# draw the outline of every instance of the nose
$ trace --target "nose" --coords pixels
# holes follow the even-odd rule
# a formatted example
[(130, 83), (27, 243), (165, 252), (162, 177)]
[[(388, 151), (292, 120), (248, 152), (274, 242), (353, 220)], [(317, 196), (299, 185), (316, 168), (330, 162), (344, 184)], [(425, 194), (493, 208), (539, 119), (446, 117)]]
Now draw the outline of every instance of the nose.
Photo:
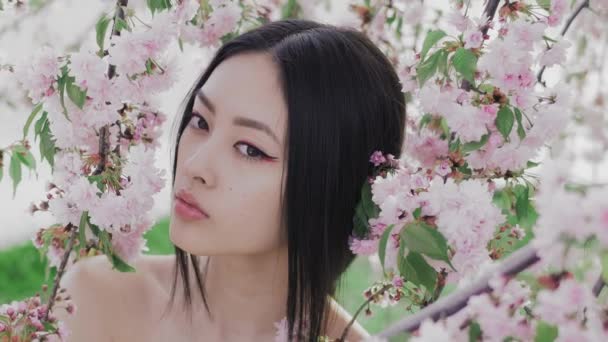
[(182, 165), (184, 174), (188, 178), (198, 181), (208, 186), (214, 186), (216, 181), (216, 166), (214, 163), (214, 151), (218, 150), (212, 145), (213, 143), (211, 139), (209, 139), (204, 142), (200, 142), (184, 153), (184, 161)]

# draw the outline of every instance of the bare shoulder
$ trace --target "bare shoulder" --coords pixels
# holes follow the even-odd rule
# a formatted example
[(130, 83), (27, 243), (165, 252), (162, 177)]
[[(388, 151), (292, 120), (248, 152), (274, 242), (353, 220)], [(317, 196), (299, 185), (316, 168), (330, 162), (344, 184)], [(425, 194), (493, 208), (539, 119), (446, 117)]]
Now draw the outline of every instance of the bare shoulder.
[(120, 334), (120, 322), (132, 321), (134, 312), (141, 309), (141, 304), (147, 302), (141, 299), (148, 294), (150, 272), (147, 258), (141, 258), (132, 263), (137, 272), (124, 273), (113, 269), (111, 264), (105, 255), (99, 255), (80, 260), (67, 269), (59, 285), (66, 290), (76, 308), (74, 314), (70, 314), (58, 307), (54, 310), (54, 315), (65, 324), (70, 333), (69, 341), (109, 341), (116, 340)]
[[(329, 329), (329, 336), (336, 339), (340, 337), (352, 318), (352, 315), (345, 310), (342, 306), (333, 299), (331, 299), (331, 311), (334, 318), (330, 318), (330, 322), (333, 322)], [(346, 339), (347, 342), (357, 342), (362, 341), (371, 336), (356, 320), (349, 329)]]

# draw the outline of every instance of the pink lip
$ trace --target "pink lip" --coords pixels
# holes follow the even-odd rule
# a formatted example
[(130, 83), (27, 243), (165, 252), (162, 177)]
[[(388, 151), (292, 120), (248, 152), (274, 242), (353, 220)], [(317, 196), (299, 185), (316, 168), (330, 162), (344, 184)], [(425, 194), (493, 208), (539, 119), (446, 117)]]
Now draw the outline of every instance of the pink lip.
[(180, 217), (189, 220), (198, 220), (210, 217), (204, 210), (202, 210), (194, 198), (190, 193), (185, 190), (181, 190), (175, 195), (174, 210)]

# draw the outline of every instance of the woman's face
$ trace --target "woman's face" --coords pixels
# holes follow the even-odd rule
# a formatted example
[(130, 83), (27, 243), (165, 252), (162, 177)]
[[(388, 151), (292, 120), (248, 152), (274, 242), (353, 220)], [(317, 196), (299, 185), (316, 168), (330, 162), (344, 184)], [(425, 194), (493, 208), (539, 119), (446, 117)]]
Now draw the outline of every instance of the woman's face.
[[(281, 175), (285, 157), (283, 151), (287, 109), (279, 81), (279, 71), (269, 55), (259, 53), (238, 54), (222, 62), (212, 73), (202, 88), (196, 93), (191, 119), (182, 134), (179, 144), (173, 192), (170, 237), (173, 243), (185, 251), (195, 255), (220, 255), (259, 254), (271, 251), (286, 243), (280, 220)], [(198, 204), (208, 216), (184, 215), (188, 210), (176, 196)]]

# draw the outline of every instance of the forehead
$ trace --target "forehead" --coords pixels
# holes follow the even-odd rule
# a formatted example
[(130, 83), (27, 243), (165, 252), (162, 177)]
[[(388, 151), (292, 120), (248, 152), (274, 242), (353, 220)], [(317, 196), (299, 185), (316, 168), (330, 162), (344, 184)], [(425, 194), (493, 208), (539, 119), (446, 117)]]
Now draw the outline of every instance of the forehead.
[[(287, 113), (287, 108), (281, 87), (278, 68), (269, 55), (261, 53), (248, 53), (233, 56), (220, 63), (212, 73), (201, 89), (214, 105), (218, 120), (223, 120), (223, 117), (228, 118), (232, 121), (232, 117), (239, 116), (256, 120), (266, 124), (276, 133), (278, 137), (282, 139)], [(199, 98), (195, 96), (195, 107), (200, 109), (204, 106)]]

